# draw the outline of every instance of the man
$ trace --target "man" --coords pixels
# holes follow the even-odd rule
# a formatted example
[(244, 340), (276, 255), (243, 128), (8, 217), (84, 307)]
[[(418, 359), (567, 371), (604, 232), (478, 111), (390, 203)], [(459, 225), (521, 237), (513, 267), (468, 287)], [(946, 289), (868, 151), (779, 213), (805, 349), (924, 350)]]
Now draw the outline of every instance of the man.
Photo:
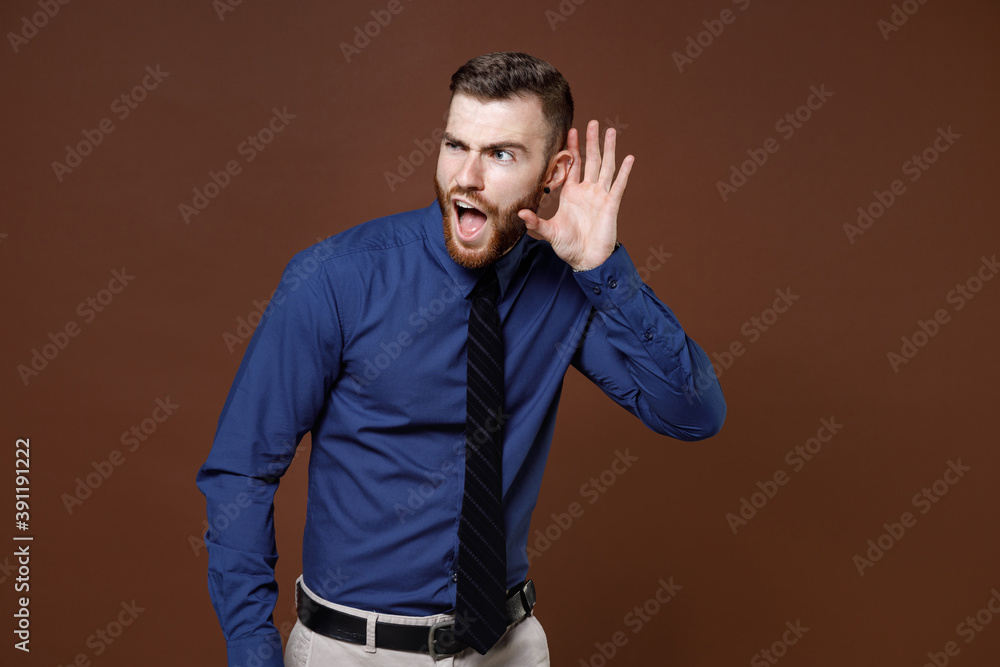
[[(530, 515), (537, 499), (565, 371), (571, 364), (656, 432), (690, 441), (712, 436), (721, 428), (726, 406), (707, 357), (645, 284), (617, 237), (617, 212), (634, 159), (629, 155), (615, 174), (615, 131), (608, 129), (601, 158), (596, 120), (587, 125), (586, 163), (581, 158), (569, 86), (551, 65), (523, 53), (493, 53), (473, 59), (452, 76), (450, 108), (435, 177), (438, 204), (361, 224), (296, 255), (249, 344), (220, 417), (213, 448), (197, 479), (208, 503), (209, 590), (228, 643), (229, 665), (282, 665), (281, 640), (271, 618), (277, 596), (272, 497), (302, 435), (312, 432), (302, 574), (295, 589), (299, 615), (284, 652), (284, 665), (548, 665), (545, 635), (531, 611), (535, 588), (526, 578)], [(543, 196), (562, 186), (559, 208), (550, 220), (535, 215)]]

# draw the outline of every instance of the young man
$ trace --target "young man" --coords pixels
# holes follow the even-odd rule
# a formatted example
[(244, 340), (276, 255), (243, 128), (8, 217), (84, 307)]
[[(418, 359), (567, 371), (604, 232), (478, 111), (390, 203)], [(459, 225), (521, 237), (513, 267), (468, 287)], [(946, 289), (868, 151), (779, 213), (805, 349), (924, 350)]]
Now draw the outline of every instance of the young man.
[[(197, 478), (208, 503), (209, 590), (226, 638), (230, 665), (282, 665), (281, 641), (271, 617), (277, 599), (272, 497), (302, 435), (312, 433), (302, 575), (296, 589), (299, 617), (284, 652), (284, 665), (527, 665), (548, 665), (545, 634), (531, 612), (535, 589), (527, 577), (526, 543), (555, 421), (564, 374), (571, 364), (655, 432), (689, 441), (709, 437), (721, 428), (726, 406), (706, 354), (685, 333), (672, 313), (641, 280), (624, 247), (617, 243), (617, 212), (634, 159), (626, 156), (615, 178), (615, 132), (607, 130), (602, 158), (596, 120), (587, 125), (586, 162), (581, 159), (569, 86), (551, 65), (522, 53), (494, 53), (472, 59), (452, 76), (452, 100), (435, 176), (437, 205), (366, 222), (302, 252), (292, 260), (244, 356), (221, 415), (213, 447)], [(550, 220), (535, 215), (543, 196), (562, 186), (559, 209)]]

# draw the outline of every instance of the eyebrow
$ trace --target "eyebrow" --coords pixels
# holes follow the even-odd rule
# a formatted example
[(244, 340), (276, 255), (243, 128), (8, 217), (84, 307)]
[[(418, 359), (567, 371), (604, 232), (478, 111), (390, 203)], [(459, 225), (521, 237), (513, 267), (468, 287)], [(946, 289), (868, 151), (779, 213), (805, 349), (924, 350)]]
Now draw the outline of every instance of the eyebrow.
[[(503, 140), (483, 146), (482, 150), (486, 152), (492, 152), (498, 150), (517, 149), (529, 156), (530, 150), (522, 143), (511, 140)], [(469, 148), (468, 144), (445, 131), (442, 138), (448, 142), (459, 146), (466, 149)]]

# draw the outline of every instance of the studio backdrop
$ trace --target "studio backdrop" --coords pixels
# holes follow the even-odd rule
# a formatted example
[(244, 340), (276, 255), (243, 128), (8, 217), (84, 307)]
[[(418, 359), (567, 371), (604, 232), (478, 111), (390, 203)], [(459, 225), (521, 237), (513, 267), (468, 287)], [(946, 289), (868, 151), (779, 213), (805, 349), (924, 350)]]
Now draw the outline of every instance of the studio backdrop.
[[(4, 474), (0, 476), (3, 665), (222, 665), (226, 646), (208, 596), (203, 535), (209, 522), (238, 521), (238, 510), (209, 517), (194, 482), (240, 360), (288, 261), (298, 250), (369, 219), (430, 205), (451, 74), (470, 58), (493, 50), (525, 51), (553, 63), (571, 84), (579, 130), (592, 118), (618, 133), (618, 158), (636, 156), (619, 216), (619, 236), (645, 280), (711, 357), (728, 404), (725, 426), (713, 439), (689, 444), (657, 436), (571, 369), (527, 548), (554, 665), (835, 665), (988, 667), (1000, 661), (1000, 455), (996, 436), (1000, 278), (997, 184), (1000, 5), (990, 0), (924, 0), (607, 2), (602, 0), (478, 3), (378, 0), (341, 2), (8, 0), (0, 10), (3, 141), (0, 228), (3, 327), (0, 372)], [(273, 619), (285, 637), (292, 627), (306, 500), (307, 435), (276, 496), (279, 601)]]

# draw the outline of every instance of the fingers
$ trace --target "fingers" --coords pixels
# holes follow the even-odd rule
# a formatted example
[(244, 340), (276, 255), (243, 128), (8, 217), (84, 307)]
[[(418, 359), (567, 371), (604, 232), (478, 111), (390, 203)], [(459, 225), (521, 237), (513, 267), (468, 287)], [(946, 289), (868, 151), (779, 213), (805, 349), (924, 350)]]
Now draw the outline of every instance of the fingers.
[(601, 165), (601, 158), (598, 145), (599, 123), (597, 120), (592, 120), (588, 123), (587, 130), (586, 161), (584, 179), (589, 182), (596, 183)]
[(620, 202), (624, 192), (630, 172), (635, 160), (634, 156), (629, 155), (624, 158), (618, 175), (609, 191), (615, 201)]
[(568, 182), (576, 184), (580, 182), (580, 165), (582, 161), (579, 149), (579, 138), (577, 128), (571, 128), (568, 133), (567, 142), (567, 147), (571, 154), (572, 161), (567, 178)]
[(586, 150), (586, 162), (582, 179), (580, 177), (580, 167), (581, 161), (578, 131), (573, 127), (569, 131), (566, 145), (572, 156), (573, 161), (568, 173), (567, 182), (572, 183), (587, 181), (601, 185), (603, 189), (616, 195), (620, 199), (624, 190), (635, 156), (628, 155), (623, 161), (619, 174), (615, 177), (617, 132), (612, 128), (606, 129), (603, 156), (599, 148), (599, 121), (591, 120), (587, 125)]
[(615, 130), (610, 128), (606, 130), (604, 152), (602, 160), (598, 183), (606, 190), (610, 191), (616, 163), (615, 158), (616, 135)]

